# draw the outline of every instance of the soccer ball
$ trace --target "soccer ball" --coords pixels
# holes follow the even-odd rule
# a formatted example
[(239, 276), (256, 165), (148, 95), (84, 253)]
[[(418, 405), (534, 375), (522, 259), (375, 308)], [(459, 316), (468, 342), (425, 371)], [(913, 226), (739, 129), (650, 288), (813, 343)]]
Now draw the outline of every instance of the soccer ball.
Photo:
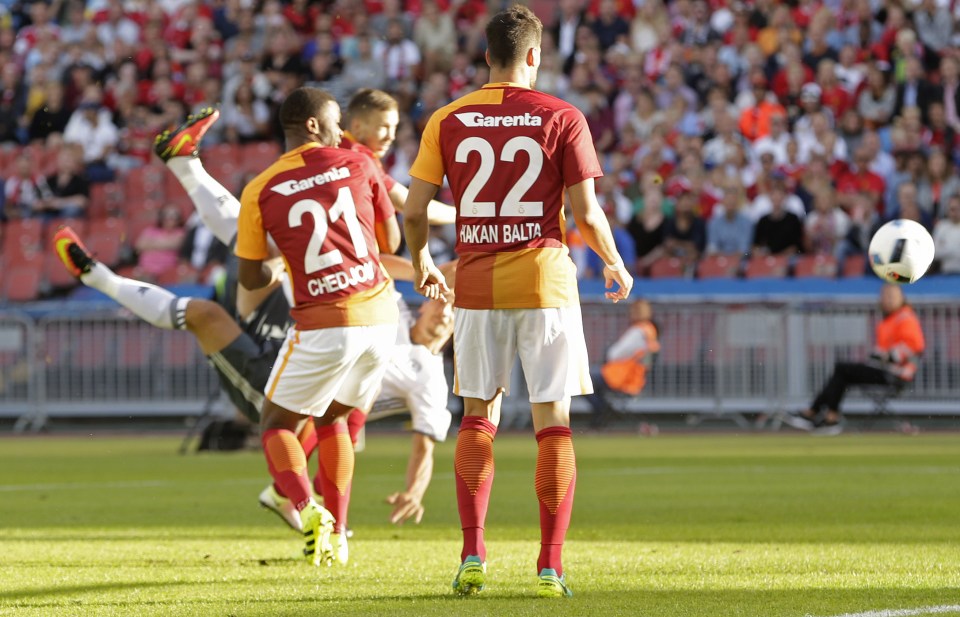
[(899, 219), (888, 222), (879, 228), (871, 240), (868, 251), (871, 266), (876, 275), (887, 282), (901, 284), (912, 283), (921, 278), (930, 266), (934, 258), (935, 249), (932, 237), (922, 225), (912, 220)]

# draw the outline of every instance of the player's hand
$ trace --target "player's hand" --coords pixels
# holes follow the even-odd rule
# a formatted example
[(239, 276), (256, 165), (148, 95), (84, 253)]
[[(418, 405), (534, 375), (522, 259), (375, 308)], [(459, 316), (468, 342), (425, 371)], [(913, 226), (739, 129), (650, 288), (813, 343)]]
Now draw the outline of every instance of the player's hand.
[(418, 264), (414, 261), (414, 289), (419, 293), (429, 299), (445, 301), (445, 294), (450, 292), (443, 275), (433, 263)]
[(424, 507), (422, 506), (419, 498), (407, 492), (398, 492), (390, 495), (386, 498), (386, 503), (394, 506), (393, 512), (391, 513), (390, 522), (396, 524), (400, 524), (412, 518), (417, 525), (421, 522), (424, 512)]
[[(627, 298), (632, 290), (633, 282), (633, 278), (626, 270), (624, 266), (620, 266), (617, 270), (612, 270), (608, 267), (604, 267), (603, 274), (605, 281), (605, 287), (608, 291), (605, 292), (605, 297), (616, 303)], [(616, 290), (610, 291), (615, 283), (618, 286)]]

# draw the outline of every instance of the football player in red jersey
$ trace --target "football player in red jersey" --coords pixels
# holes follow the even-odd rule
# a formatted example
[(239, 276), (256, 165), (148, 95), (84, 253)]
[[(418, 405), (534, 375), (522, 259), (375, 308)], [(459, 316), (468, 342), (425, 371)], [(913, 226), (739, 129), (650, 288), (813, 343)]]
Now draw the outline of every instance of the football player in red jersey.
[[(383, 180), (395, 208), (401, 212), (409, 190), (390, 176), (382, 166), (381, 160), (387, 153), (394, 142), (399, 121), (398, 103), (391, 95), (383, 91), (368, 88), (357, 91), (351, 98), (345, 113), (346, 128), (340, 143), (340, 147), (366, 154), (376, 161), (378, 167), (383, 174)], [(434, 225), (451, 224), (455, 222), (455, 211), (453, 207), (436, 200), (431, 200), (427, 213), (429, 222)]]
[(401, 241), (398, 223), (380, 174), (369, 157), (340, 148), (339, 107), (329, 94), (316, 88), (299, 88), (286, 97), (279, 114), (286, 141), (286, 153), (247, 185), (242, 194), (235, 251), (240, 285), (250, 290), (272, 285), (278, 274), (263, 262), (269, 257), (268, 233), (283, 256), (295, 300), (290, 312), (295, 324), (288, 332), (267, 383), (261, 415), (262, 442), (271, 475), (281, 491), (300, 511), (306, 543), (305, 555), (316, 564), (331, 563), (345, 546), (345, 515), (336, 517), (313, 501), (305, 454), (296, 435), (306, 421), (315, 421), (320, 445), (319, 482), (332, 485), (324, 488), (325, 505), (336, 512), (348, 502), (353, 473), (353, 448), (346, 428), (346, 414), (354, 408), (370, 410), (389, 360), (389, 347), (381, 343), (396, 339), (398, 312), (392, 283), (379, 260), (379, 251), (393, 252)]
[(415, 270), (414, 286), (427, 297), (437, 298), (447, 286), (428, 253), (426, 208), (446, 175), (457, 207), (458, 264), (454, 321), (455, 393), (464, 397), (465, 411), (455, 451), (455, 480), (464, 541), (460, 568), (452, 586), (460, 594), (476, 593), (484, 588), (486, 573), (483, 529), (494, 472), (493, 443), (499, 419), (501, 393), (507, 393), (514, 356), (519, 354), (528, 386), (538, 446), (535, 487), (540, 506), (541, 542), (538, 596), (561, 597), (572, 595), (562, 573), (561, 550), (571, 513), (576, 472), (569, 420), (570, 396), (592, 393), (574, 266), (564, 242), (563, 192), (567, 191), (577, 226), (587, 244), (603, 259), (608, 298), (616, 302), (629, 296), (632, 285), (594, 191), (594, 178), (603, 175), (583, 113), (568, 103), (532, 89), (540, 61), (541, 23), (527, 7), (514, 6), (495, 15), (486, 27), (491, 83), (433, 113), (423, 134), (419, 155), (410, 172), (413, 179), (404, 209), (406, 237)]

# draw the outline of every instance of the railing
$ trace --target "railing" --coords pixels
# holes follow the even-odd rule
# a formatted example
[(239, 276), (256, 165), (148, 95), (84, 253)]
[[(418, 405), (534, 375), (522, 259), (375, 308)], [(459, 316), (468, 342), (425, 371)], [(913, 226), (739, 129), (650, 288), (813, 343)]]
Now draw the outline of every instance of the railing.
[[(628, 410), (646, 413), (684, 413), (741, 420), (744, 413), (772, 414), (803, 406), (824, 383), (838, 359), (861, 359), (871, 350), (877, 314), (875, 306), (861, 303), (767, 304), (752, 302), (748, 304), (654, 304), (655, 319), (660, 327), (662, 349), (648, 374), (648, 383), (642, 395), (625, 403)], [(189, 333), (157, 329), (116, 310), (105, 313), (35, 318), (19, 313), (0, 313), (0, 417), (18, 418), (17, 429), (38, 429), (51, 417), (105, 417), (128, 418), (163, 415), (199, 415), (218, 388), (217, 378)], [(915, 382), (890, 407), (899, 414), (960, 414), (960, 305), (923, 302), (915, 306), (927, 338), (927, 347)], [(628, 306), (586, 302), (582, 307), (589, 354), (594, 363), (601, 361), (605, 349), (629, 326)], [(529, 408), (521, 376), (517, 369), (511, 395), (504, 402), (505, 417), (529, 418)], [(851, 397), (844, 409), (854, 413), (872, 409), (868, 399)], [(575, 401), (574, 411), (587, 409), (582, 401)]]

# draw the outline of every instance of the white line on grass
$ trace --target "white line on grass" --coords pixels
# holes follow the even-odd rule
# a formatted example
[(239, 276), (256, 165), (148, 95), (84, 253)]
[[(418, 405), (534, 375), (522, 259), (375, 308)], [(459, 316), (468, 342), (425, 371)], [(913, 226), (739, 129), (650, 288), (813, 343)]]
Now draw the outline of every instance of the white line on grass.
[(924, 607), (909, 609), (894, 609), (880, 610), (857, 613), (848, 613), (834, 617), (909, 617), (949, 613), (956, 612), (960, 612), (960, 605), (941, 605), (937, 606)]

